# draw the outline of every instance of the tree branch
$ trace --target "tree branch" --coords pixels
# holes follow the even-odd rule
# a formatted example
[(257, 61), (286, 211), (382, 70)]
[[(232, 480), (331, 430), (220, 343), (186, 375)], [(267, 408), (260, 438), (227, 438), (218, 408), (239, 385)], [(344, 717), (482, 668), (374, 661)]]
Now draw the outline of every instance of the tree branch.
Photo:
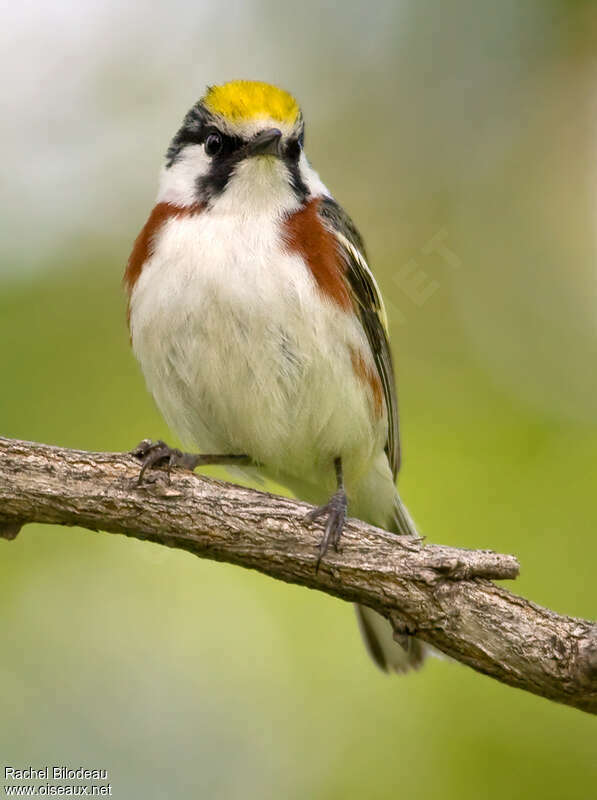
[(153, 471), (150, 482), (138, 486), (139, 461), (127, 454), (84, 452), (0, 438), (0, 536), (13, 539), (23, 525), (30, 522), (72, 525), (126, 535), (190, 551), (196, 555), (255, 569), (278, 579), (318, 589), (345, 600), (366, 604), (390, 619), (398, 636), (408, 630), (462, 663), (510, 685), (597, 714), (597, 627), (589, 621), (558, 615), (492, 584), (490, 579), (516, 578), (519, 564), (513, 556), (425, 544), (415, 537), (398, 537), (354, 519), (348, 522), (339, 552), (329, 552), (316, 573), (317, 549), (322, 533), (320, 524), (305, 524), (306, 504), (175, 470), (170, 484), (164, 471)]

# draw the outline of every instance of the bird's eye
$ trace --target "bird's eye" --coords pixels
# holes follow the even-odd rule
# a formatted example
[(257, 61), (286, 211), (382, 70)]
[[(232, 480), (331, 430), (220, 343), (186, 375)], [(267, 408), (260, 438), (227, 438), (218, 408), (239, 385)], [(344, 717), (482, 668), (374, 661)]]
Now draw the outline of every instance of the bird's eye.
[(205, 144), (205, 151), (208, 156), (214, 156), (218, 154), (221, 150), (223, 145), (223, 140), (221, 134), (217, 132), (212, 132), (206, 137)]

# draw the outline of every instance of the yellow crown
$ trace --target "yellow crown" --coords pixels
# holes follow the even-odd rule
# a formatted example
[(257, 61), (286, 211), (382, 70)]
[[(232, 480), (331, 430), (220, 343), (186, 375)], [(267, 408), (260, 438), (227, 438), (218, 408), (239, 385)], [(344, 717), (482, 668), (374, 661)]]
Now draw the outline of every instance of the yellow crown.
[(263, 82), (242, 80), (228, 82), (220, 86), (214, 86), (209, 88), (202, 101), (206, 108), (213, 113), (218, 114), (232, 121), (241, 121), (264, 117), (290, 124), (295, 122), (299, 113), (299, 107), (294, 97), (287, 92), (275, 86)]

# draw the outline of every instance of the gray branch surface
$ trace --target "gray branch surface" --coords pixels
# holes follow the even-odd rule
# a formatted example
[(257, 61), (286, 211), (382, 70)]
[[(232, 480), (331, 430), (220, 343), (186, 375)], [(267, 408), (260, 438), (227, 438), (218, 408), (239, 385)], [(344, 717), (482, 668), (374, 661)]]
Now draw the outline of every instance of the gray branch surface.
[(0, 438), (0, 537), (13, 539), (24, 524), (32, 522), (66, 525), (121, 534), (189, 551), (200, 557), (229, 562), (257, 570), (272, 577), (322, 591), (342, 599), (368, 605), (390, 619), (399, 638), (408, 630), (453, 658), (504, 683), (597, 714), (597, 626), (590, 621), (559, 615), (493, 584), (492, 579), (514, 579), (519, 572), (516, 558), (486, 550), (470, 550), (427, 544), (415, 537), (398, 537), (352, 518), (347, 524), (339, 552), (329, 551), (316, 573), (317, 548), (323, 532), (320, 524), (304, 522), (309, 505), (173, 469), (171, 483), (163, 470), (154, 470), (145, 484), (137, 485), (139, 462), (129, 454), (86, 452)]

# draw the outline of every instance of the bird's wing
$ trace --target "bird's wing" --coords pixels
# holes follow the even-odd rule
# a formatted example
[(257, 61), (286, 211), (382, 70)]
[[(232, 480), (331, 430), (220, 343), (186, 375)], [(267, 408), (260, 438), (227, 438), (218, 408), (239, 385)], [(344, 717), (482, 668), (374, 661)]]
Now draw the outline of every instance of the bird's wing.
[(398, 412), (394, 370), (389, 344), (387, 318), (379, 287), (367, 263), (364, 245), (360, 235), (353, 222), (343, 209), (330, 197), (322, 197), (319, 206), (319, 213), (323, 223), (329, 231), (333, 233), (338, 243), (338, 249), (345, 266), (345, 279), (355, 310), (359, 317), (369, 343), (383, 388), (388, 418), (388, 432), (385, 449), (395, 478), (400, 466), (400, 450)]

